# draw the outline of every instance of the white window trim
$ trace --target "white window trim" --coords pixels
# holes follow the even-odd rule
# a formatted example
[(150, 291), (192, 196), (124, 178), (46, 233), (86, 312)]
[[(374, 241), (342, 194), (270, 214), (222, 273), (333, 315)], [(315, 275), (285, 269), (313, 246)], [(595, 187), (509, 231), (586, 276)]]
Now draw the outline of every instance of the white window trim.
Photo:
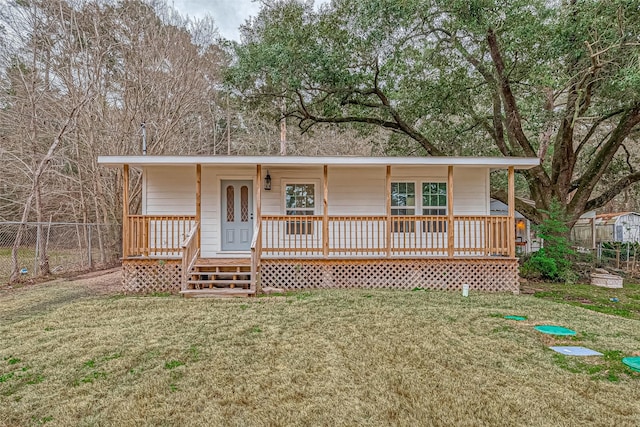
[[(414, 194), (415, 202), (414, 206), (397, 206), (391, 205), (390, 208), (392, 212), (394, 209), (414, 209), (414, 215), (416, 215), (421, 209), (419, 205), (418, 195), (416, 189), (419, 186), (418, 181), (411, 179), (403, 179), (405, 180), (399, 179), (394, 181), (392, 178), (391, 184), (410, 183), (414, 184), (414, 192), (417, 194)], [(407, 216), (405, 215), (393, 215), (393, 212), (391, 216)], [(390, 203), (392, 203), (393, 198), (390, 196)], [(387, 191), (391, 192), (391, 187)], [(420, 193), (420, 198), (422, 197)], [(421, 185), (420, 188), (421, 191)]]
[(424, 206), (422, 202), (424, 197), (422, 188), (424, 184), (436, 183), (438, 184), (442, 183), (446, 185), (447, 189), (445, 210), (445, 214), (440, 216), (447, 216), (449, 212), (449, 200), (448, 196), (449, 190), (447, 181), (443, 180), (430, 180), (426, 181), (420, 181), (420, 199), (419, 201), (420, 207), (419, 209), (420, 215), (425, 215), (422, 213), (424, 209), (430, 209), (441, 208), (443, 207), (431, 206)]
[(320, 179), (314, 178), (309, 179), (301, 178), (281, 178), (280, 181), (281, 193), (280, 197), (281, 203), (281, 209), (282, 215), (287, 215), (286, 213), (287, 209), (286, 204), (286, 186), (290, 184), (312, 184), (314, 187), (314, 202), (313, 215), (318, 215), (318, 209), (321, 209), (321, 203), (318, 203), (318, 190), (320, 187)]
[[(398, 183), (414, 183), (416, 190), (415, 198), (416, 196), (416, 202), (414, 206), (416, 212), (415, 215), (423, 215), (422, 213), (424, 208), (436, 208), (431, 206), (423, 206), (423, 195), (422, 188), (423, 184), (428, 183), (444, 183), (447, 187), (447, 204), (445, 208), (445, 215), (448, 215), (449, 209), (448, 198), (448, 194), (449, 190), (447, 181), (441, 178), (435, 179), (424, 180), (410, 179), (406, 179), (399, 177), (391, 180), (391, 184)], [(410, 206), (395, 206), (391, 205), (389, 208), (394, 209), (413, 208)], [(387, 191), (391, 191), (390, 187)], [(390, 201), (391, 204), (391, 198)]]

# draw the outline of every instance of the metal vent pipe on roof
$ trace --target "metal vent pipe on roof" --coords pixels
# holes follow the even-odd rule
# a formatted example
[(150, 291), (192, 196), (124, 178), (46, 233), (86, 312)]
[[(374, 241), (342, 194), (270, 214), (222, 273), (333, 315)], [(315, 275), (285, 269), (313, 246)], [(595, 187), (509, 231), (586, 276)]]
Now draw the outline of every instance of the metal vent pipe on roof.
[(146, 129), (145, 122), (143, 122), (142, 124), (141, 122), (142, 138), (142, 154), (145, 155), (147, 154), (147, 150), (146, 133)]

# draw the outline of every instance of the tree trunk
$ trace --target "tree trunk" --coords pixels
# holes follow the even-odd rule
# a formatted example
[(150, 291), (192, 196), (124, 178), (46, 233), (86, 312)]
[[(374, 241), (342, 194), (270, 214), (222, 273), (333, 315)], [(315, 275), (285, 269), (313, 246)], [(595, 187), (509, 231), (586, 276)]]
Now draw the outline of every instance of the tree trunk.
[(42, 224), (44, 221), (40, 181), (40, 176), (34, 180), (35, 200), (35, 205), (37, 221), (38, 225), (37, 224), (38, 265), (39, 269), (38, 273), (43, 276), (46, 276), (50, 274), (50, 269), (47, 250), (47, 239), (44, 238)]

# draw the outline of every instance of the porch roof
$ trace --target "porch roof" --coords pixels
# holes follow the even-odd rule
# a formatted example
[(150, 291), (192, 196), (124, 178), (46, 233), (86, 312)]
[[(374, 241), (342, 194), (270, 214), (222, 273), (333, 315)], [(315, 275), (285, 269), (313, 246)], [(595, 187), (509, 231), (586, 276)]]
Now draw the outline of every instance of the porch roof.
[(153, 166), (200, 165), (255, 165), (259, 164), (267, 166), (283, 165), (301, 167), (314, 165), (345, 166), (384, 166), (388, 165), (421, 166), (448, 166), (489, 167), (495, 169), (504, 169), (512, 166), (516, 169), (528, 169), (539, 165), (539, 159), (526, 157), (374, 157), (352, 156), (322, 156), (318, 157), (306, 156), (155, 156), (143, 156), (98, 156), (98, 163), (110, 167), (117, 167), (127, 164), (134, 167)]

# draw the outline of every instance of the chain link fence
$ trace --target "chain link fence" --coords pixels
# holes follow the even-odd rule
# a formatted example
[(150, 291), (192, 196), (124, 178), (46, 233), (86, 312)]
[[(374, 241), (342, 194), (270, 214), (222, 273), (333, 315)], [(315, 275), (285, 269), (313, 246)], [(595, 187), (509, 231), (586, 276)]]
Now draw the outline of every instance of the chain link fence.
[(640, 244), (636, 243), (609, 243), (599, 242), (595, 248), (587, 248), (580, 246), (573, 246), (577, 256), (577, 261), (585, 265), (587, 264), (594, 268), (604, 268), (616, 273), (623, 273), (631, 276), (640, 277)]
[(0, 283), (8, 283), (15, 266), (22, 279), (34, 278), (49, 273), (56, 275), (108, 267), (118, 264), (121, 256), (121, 226), (109, 224), (77, 223), (36, 223), (0, 222)]

